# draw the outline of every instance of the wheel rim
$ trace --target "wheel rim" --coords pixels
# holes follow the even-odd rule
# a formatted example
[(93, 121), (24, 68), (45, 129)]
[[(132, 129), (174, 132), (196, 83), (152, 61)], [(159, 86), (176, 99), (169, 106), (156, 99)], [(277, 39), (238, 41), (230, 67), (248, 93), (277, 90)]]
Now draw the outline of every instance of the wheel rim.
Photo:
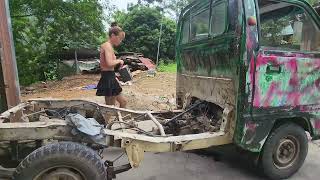
[(84, 178), (84, 176), (82, 172), (74, 168), (68, 167), (52, 167), (54, 168), (49, 168), (43, 171), (32, 180), (86, 180), (86, 178)]
[(281, 139), (278, 145), (275, 149), (275, 151), (273, 154), (273, 161), (275, 166), (279, 169), (286, 169), (292, 166), (298, 158), (300, 150), (300, 144), (296, 137), (291, 136), (287, 136), (286, 138)]

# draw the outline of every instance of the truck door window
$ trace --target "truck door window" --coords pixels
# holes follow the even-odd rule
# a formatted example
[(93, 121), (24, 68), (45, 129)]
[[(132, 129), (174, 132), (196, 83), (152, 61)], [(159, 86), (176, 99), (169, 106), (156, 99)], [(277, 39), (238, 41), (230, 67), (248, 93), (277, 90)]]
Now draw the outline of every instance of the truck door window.
[(191, 22), (191, 40), (197, 40), (205, 38), (207, 38), (209, 33), (209, 17), (210, 12), (209, 7), (200, 12), (200, 13), (193, 15)]
[(226, 29), (227, 17), (227, 3), (225, 2), (219, 2), (221, 3), (213, 4), (212, 9), (211, 27), (211, 35), (216, 36), (224, 33), (225, 29)]
[(320, 51), (320, 32), (317, 26), (305, 11), (300, 7), (287, 3), (281, 3), (269, 1), (261, 1), (259, 4), (260, 10), (261, 32), (261, 37), (260, 42), (262, 46), (272, 47), (291, 50), (298, 51)]
[(181, 43), (184, 44), (189, 42), (190, 25), (190, 18), (188, 17), (184, 20), (183, 25), (182, 34), (182, 38)]

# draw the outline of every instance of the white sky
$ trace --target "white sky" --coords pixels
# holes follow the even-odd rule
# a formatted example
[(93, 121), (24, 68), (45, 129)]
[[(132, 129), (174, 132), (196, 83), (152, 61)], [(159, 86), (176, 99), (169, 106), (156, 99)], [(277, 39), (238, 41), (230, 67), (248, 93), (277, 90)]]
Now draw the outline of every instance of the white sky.
[(130, 3), (137, 3), (138, 0), (111, 0), (110, 2), (115, 5), (116, 5), (117, 8), (119, 8), (119, 10), (126, 10), (127, 8), (127, 4)]

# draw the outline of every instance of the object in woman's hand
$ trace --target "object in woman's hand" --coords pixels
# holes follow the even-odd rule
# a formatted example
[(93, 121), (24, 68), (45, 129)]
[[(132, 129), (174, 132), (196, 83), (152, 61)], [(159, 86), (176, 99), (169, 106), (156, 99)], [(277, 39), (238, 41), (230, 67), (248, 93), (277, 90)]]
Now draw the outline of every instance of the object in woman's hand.
[(114, 71), (116, 72), (120, 72), (119, 71), (121, 67), (121, 64), (120, 63), (118, 64), (114, 67)]
[(131, 81), (133, 79), (129, 68), (127, 65), (124, 66), (119, 69), (120, 77), (121, 75), (121, 80), (124, 82)]

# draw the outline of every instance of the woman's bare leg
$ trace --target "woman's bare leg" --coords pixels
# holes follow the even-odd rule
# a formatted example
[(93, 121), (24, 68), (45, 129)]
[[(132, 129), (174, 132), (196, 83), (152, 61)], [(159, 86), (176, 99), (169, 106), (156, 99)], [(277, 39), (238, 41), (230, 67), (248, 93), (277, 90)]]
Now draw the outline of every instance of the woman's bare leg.
[(120, 105), (120, 108), (126, 108), (127, 102), (126, 98), (120, 94), (121, 95), (116, 96), (116, 101), (118, 101)]
[(105, 101), (106, 105), (115, 105), (116, 101), (116, 97), (114, 96), (105, 96)]
[[(116, 101), (116, 97), (114, 96), (109, 96), (111, 97), (105, 96), (105, 101), (106, 105), (111, 105), (115, 106)], [(113, 121), (111, 121), (112, 112), (107, 112), (104, 117), (105, 121), (105, 124), (109, 124)]]

